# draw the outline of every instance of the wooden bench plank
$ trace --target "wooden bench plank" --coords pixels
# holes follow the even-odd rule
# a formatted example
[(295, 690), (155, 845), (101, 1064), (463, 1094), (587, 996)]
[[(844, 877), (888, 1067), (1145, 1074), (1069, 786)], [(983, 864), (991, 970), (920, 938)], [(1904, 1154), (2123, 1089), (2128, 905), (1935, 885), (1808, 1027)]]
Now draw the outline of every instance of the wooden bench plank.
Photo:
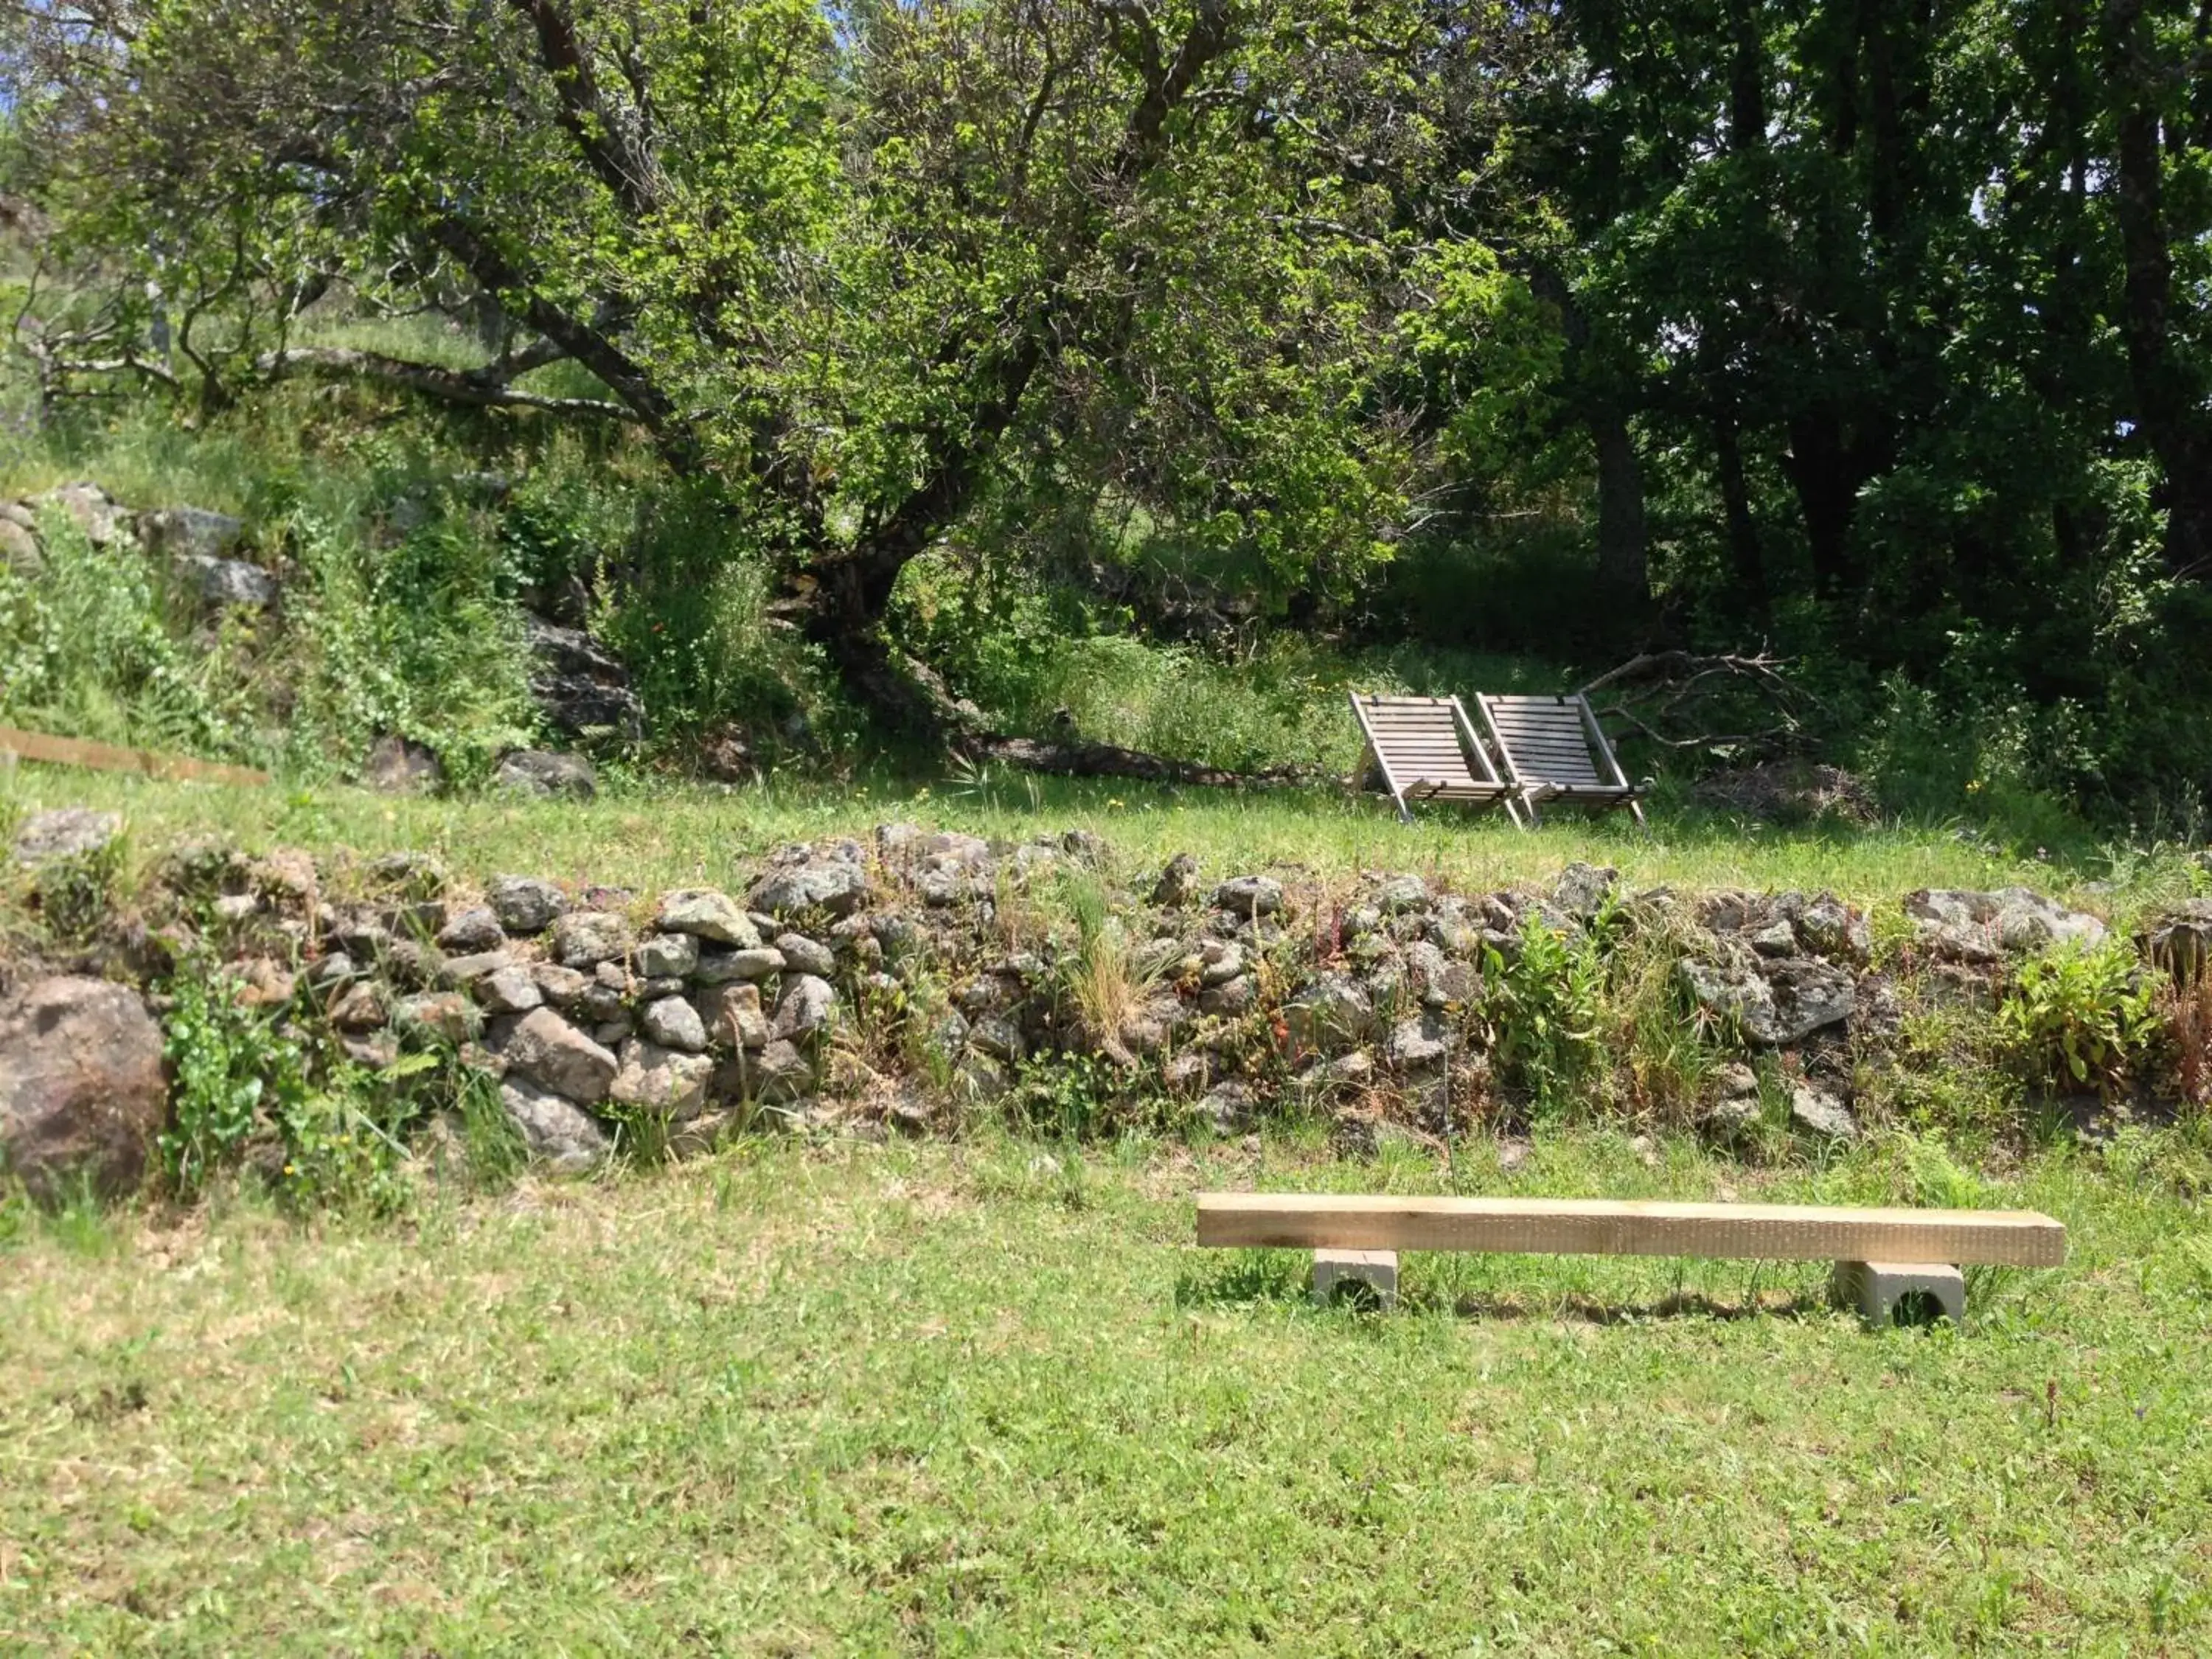
[(1201, 1194), (1197, 1200), (1197, 1241), (1206, 1247), (1268, 1247), (1680, 1256), (1762, 1260), (1889, 1261), (2052, 1267), (2065, 1260), (2063, 1224), (2039, 1212), (1863, 1208), (1629, 1200), (1227, 1194)]

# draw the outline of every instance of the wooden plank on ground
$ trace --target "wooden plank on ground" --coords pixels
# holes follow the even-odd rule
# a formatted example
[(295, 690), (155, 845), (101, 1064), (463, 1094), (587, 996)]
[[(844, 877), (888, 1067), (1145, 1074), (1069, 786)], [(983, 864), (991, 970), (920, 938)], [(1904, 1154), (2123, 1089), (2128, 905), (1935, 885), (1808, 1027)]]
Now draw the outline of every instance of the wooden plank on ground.
[(1591, 1200), (1206, 1194), (1198, 1198), (1197, 1237), (1200, 1246), (1317, 1248), (1680, 1256), (1761, 1260), (1884, 1261), (2048, 1267), (2063, 1262), (2066, 1241), (2063, 1224), (2039, 1212)]
[(54, 737), (0, 726), (0, 752), (32, 761), (81, 766), (101, 770), (132, 772), (159, 778), (213, 781), (240, 786), (264, 786), (271, 781), (268, 774), (255, 769), (144, 750), (128, 749), (87, 740)]

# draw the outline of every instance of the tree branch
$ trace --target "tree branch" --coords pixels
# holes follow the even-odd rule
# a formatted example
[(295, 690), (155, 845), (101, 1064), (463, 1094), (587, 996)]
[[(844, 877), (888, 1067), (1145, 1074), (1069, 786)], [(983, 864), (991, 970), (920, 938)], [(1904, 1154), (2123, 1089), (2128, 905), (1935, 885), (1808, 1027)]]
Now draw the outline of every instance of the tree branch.
[(255, 362), (256, 373), (270, 380), (303, 372), (337, 379), (369, 380), (401, 386), (452, 403), (474, 407), (530, 409), (551, 414), (629, 420), (639, 418), (626, 404), (605, 399), (550, 397), (516, 389), (495, 378), (348, 348), (303, 347), (264, 353)]
[(571, 18), (554, 0), (509, 0), (516, 10), (532, 24), (538, 40), (541, 62), (551, 80), (560, 108), (556, 118), (574, 143), (587, 164), (635, 221), (648, 217), (659, 209), (665, 189), (660, 172), (629, 112), (611, 106), (603, 96), (587, 52)]

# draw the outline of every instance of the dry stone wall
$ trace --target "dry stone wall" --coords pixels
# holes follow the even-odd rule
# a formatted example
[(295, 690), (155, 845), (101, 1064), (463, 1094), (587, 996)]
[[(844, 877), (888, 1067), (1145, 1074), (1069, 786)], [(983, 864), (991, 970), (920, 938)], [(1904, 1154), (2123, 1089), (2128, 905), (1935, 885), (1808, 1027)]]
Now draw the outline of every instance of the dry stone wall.
[[(556, 1171), (589, 1170), (644, 1123), (681, 1151), (757, 1121), (939, 1127), (1075, 1063), (1128, 1096), (1177, 1102), (1223, 1133), (1241, 1133), (1285, 1098), (1370, 1121), (1379, 1114), (1512, 1109), (1510, 1079), (1493, 1074), (1491, 978), (1510, 971), (1534, 927), (1610, 951), (1658, 952), (1682, 1019), (1735, 1060), (1714, 1067), (1699, 1112), (1712, 1133), (1737, 1133), (1759, 1114), (1759, 1056), (1782, 1056), (1793, 1123), (1808, 1136), (1856, 1135), (1855, 1079), (1899, 1030), (1899, 959), (1936, 985), (1991, 997), (2008, 958), (2057, 941), (2101, 939), (2105, 922), (2029, 892), (1917, 892), (1901, 903), (1902, 957), (1877, 967), (1868, 915), (1830, 894), (1626, 892), (1612, 871), (1573, 864), (1548, 885), (1462, 894), (1407, 872), (1370, 872), (1331, 884), (1262, 872), (1204, 872), (1192, 857), (1133, 869), (1084, 831), (1012, 845), (895, 823), (872, 836), (786, 847), (726, 885), (643, 894), (512, 872), (471, 885), (411, 853), (362, 860), (198, 844), (174, 849), (91, 945), (9, 963), (0, 987), (0, 1134), (13, 1166), (38, 1181), (75, 1162), (112, 1187), (136, 1179), (161, 1106), (147, 1040), (170, 975), (217, 961), (250, 1001), (324, 1051), (376, 1071), (421, 1049), (486, 1074), (535, 1159)], [(17, 866), (93, 855), (119, 826), (100, 815), (51, 813), (21, 827)], [(2144, 931), (2145, 951), (2201, 961), (2212, 940), (2212, 907), (2183, 908)], [(53, 1056), (65, 1048), (113, 1055), (113, 1078), (79, 1077)]]

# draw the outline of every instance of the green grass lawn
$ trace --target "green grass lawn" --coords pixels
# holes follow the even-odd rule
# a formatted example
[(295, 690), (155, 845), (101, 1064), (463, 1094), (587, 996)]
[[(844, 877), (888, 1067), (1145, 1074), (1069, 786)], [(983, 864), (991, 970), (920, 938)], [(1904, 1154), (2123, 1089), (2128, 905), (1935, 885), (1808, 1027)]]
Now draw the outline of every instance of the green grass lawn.
[(1912, 1200), (1915, 1161), (1894, 1141), (1824, 1167), (1765, 1171), (1604, 1134), (1548, 1139), (1510, 1177), (1486, 1142), (1343, 1164), (1293, 1136), (1247, 1147), (1129, 1143), (1083, 1153), (1006, 1140), (921, 1146), (754, 1142), (666, 1172), (468, 1199), (430, 1191), (404, 1222), (297, 1224), (240, 1201), (185, 1216), (15, 1213), (0, 1258), (0, 1648), (12, 1651), (471, 1653), (2203, 1651), (2212, 1638), (2212, 1227), (2167, 1182), (2202, 1153), (2130, 1132), (2110, 1153), (2048, 1150), (1989, 1177), (1985, 1200), (2045, 1208), (2069, 1223), (2073, 1259), (2063, 1270), (1974, 1275), (1971, 1330), (1866, 1332), (1824, 1304), (1818, 1266), (1411, 1256), (1405, 1309), (1387, 1317), (1305, 1305), (1300, 1256), (1195, 1251), (1189, 1194), (1210, 1185)]
[(777, 843), (832, 835), (867, 836), (874, 823), (898, 818), (1017, 840), (1069, 828), (1087, 828), (1107, 838), (1133, 874), (1190, 850), (1212, 877), (1264, 867), (1326, 881), (1359, 869), (1420, 870), (1470, 890), (1553, 878), (1571, 859), (1615, 865), (1634, 885), (1830, 889), (1860, 903), (1889, 903), (1915, 887), (2027, 884), (2116, 915), (2151, 898), (2185, 896), (2193, 876), (2180, 854), (2080, 851), (2057, 862), (1998, 852), (1984, 841), (1944, 826), (1780, 830), (1692, 815), (1656, 814), (1648, 832), (1621, 814), (1595, 819), (1563, 813), (1535, 833), (1518, 832), (1502, 816), (1426, 811), (1412, 827), (1398, 823), (1386, 800), (1332, 791), (1239, 793), (1054, 781), (1002, 773), (980, 783), (866, 775), (844, 782), (793, 780), (739, 788), (631, 787), (584, 805), (487, 798), (389, 799), (349, 787), (235, 789), (26, 764), (0, 770), (0, 812), (81, 804), (124, 811), (142, 854), (185, 836), (220, 832), (255, 848), (281, 843), (374, 853), (399, 848), (436, 850), (459, 875), (513, 872), (638, 888), (741, 883)]

